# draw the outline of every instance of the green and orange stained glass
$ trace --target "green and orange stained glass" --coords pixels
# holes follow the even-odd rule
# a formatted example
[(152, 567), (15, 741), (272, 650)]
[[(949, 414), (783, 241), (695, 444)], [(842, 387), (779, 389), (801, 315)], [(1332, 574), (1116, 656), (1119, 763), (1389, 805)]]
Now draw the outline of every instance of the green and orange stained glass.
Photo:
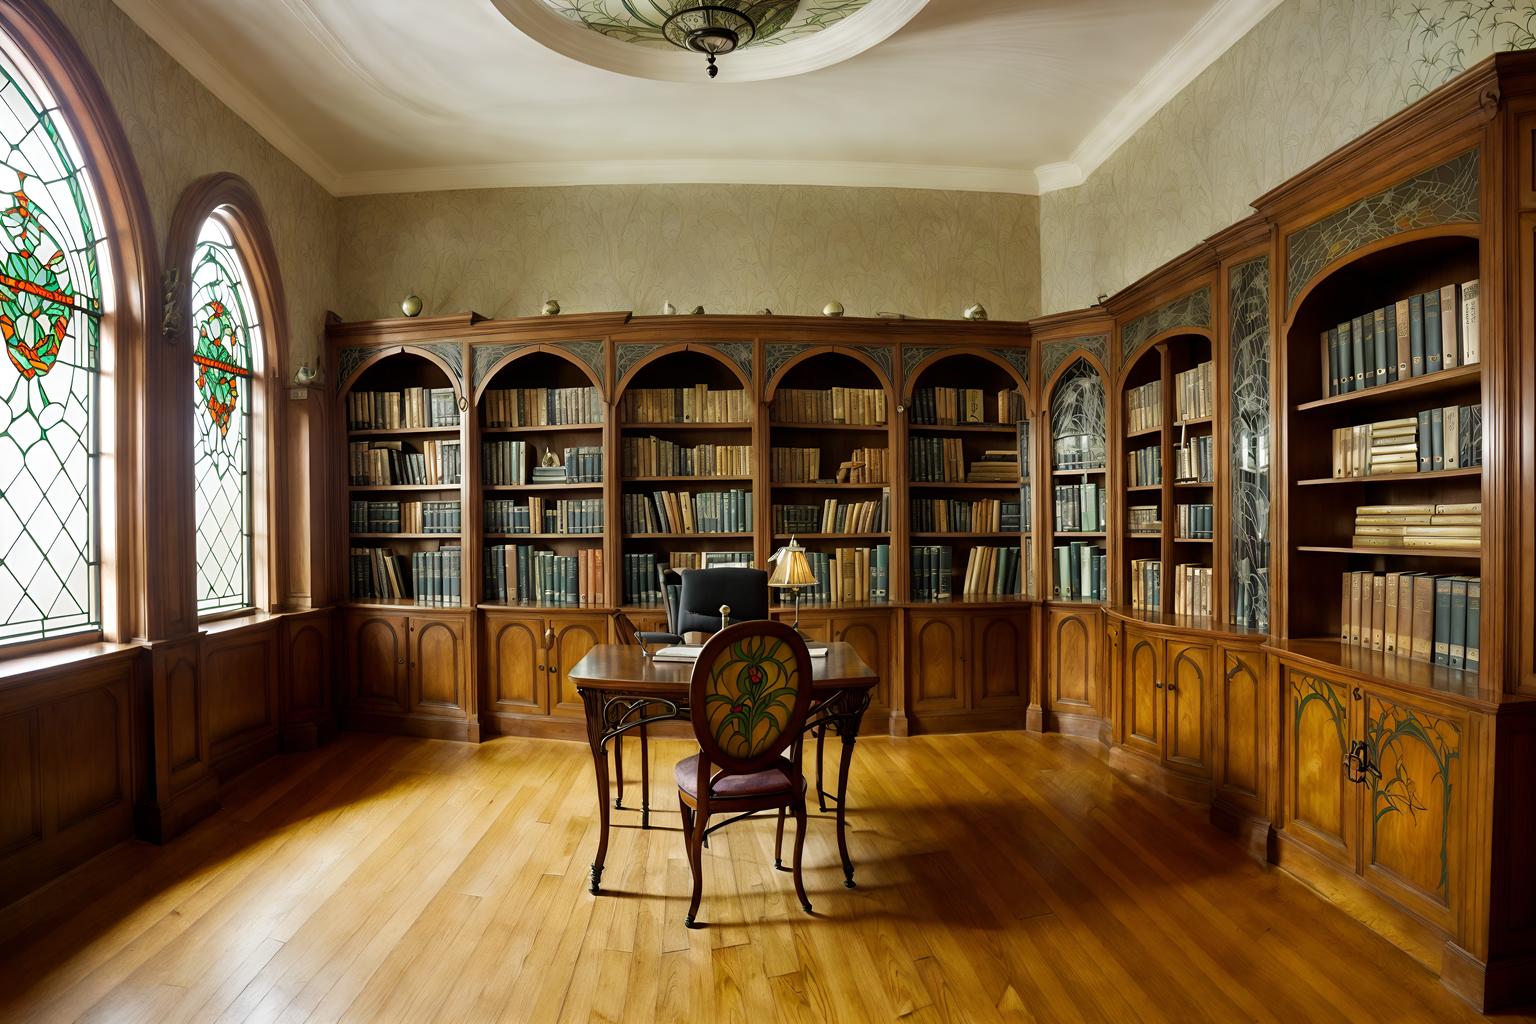
[(0, 363), (0, 643), (13, 643), (98, 629), (101, 623), (99, 589), (97, 400), (105, 254), (94, 185), (68, 127), (40, 79), (8, 39), (0, 38), (0, 336), (8, 358)]
[(191, 293), (194, 388), (194, 510), (196, 529), (197, 602), (200, 615), (249, 607), (253, 604), (252, 567), (251, 438), (251, 393), (253, 354), (259, 352), (259, 327), (244, 265), (225, 225), (212, 216), (203, 224), (191, 267)]

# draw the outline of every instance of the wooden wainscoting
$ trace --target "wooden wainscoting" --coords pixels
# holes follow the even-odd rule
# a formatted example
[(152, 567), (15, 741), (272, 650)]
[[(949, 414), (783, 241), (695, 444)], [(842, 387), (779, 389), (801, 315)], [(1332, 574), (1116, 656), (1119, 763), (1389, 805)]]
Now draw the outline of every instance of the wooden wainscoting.
[(276, 752), (279, 738), (278, 668), (280, 663), (281, 620), (274, 618), (240, 620), (208, 626), (200, 645), (200, 668), (206, 704), (211, 764), (219, 778), (229, 777)]

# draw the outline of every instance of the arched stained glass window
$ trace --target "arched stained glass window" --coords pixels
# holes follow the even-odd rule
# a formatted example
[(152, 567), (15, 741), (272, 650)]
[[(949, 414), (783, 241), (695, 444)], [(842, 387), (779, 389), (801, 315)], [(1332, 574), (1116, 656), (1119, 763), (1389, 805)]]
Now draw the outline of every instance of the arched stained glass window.
[(256, 358), (261, 351), (258, 319), (245, 267), (229, 231), (216, 215), (204, 222), (193, 257), (191, 279), (194, 380), (194, 472), (198, 611), (201, 615), (249, 607), (254, 603), (252, 564), (251, 390)]
[(101, 621), (99, 591), (97, 406), (103, 287), (107, 261), (95, 188), (68, 127), (39, 78), (8, 40), (0, 38), (0, 264), (0, 334), (9, 360), (0, 363), (0, 539), (0, 644), (98, 629)]

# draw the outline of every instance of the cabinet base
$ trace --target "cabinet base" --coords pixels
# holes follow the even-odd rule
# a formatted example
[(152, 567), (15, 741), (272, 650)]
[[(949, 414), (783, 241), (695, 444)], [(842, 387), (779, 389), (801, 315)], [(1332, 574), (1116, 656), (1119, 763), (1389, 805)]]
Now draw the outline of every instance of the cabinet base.
[(1267, 819), (1256, 817), (1242, 810), (1226, 807), (1219, 802), (1212, 802), (1209, 812), (1209, 820), (1214, 827), (1235, 837), (1244, 847), (1251, 857), (1263, 863), (1271, 863), (1274, 859), (1274, 831), (1272, 823)]
[(343, 724), (345, 728), (362, 731), (414, 736), (422, 738), (467, 741), (471, 740), (469, 722), (465, 719), (461, 719), (368, 712), (349, 711), (344, 714)]
[(1024, 729), (1026, 716), (1024, 707), (1014, 709), (909, 715), (907, 719), (910, 735), (945, 734)]
[(1536, 954), (1506, 959), (1485, 964), (1453, 942), (1446, 942), (1439, 975), (1445, 987), (1468, 1003), (1480, 1013), (1490, 1013), (1536, 1002)]
[(1108, 763), (1113, 769), (1145, 785), (1159, 793), (1181, 802), (1205, 806), (1211, 804), (1211, 785), (1209, 780), (1172, 770), (1146, 755), (1122, 746), (1112, 746), (1108, 753)]

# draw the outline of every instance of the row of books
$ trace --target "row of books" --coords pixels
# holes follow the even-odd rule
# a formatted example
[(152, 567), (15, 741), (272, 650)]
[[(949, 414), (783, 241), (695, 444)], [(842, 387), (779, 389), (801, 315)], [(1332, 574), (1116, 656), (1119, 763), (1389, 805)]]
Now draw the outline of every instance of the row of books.
[(1054, 485), (1055, 499), (1054, 518), (1056, 533), (1089, 532), (1102, 532), (1107, 522), (1107, 491), (1100, 483), (1092, 481)]
[(421, 452), (412, 451), (401, 441), (349, 442), (349, 477), (353, 485), (366, 486), (411, 485), (456, 485), (461, 482), (461, 442), (453, 441), (423, 441)]
[(883, 448), (856, 448), (851, 451), (847, 460), (839, 466), (836, 481), (841, 482), (869, 484), (881, 484), (890, 482), (889, 449)]
[(1173, 610), (1174, 614), (1189, 616), (1208, 617), (1212, 614), (1214, 576), (1212, 567), (1194, 564), (1175, 565), (1175, 596)]
[(1213, 440), (1212, 435), (1201, 435), (1188, 438), (1184, 443), (1176, 443), (1173, 448), (1176, 481), (1209, 483), (1214, 482), (1215, 466)]
[(1138, 610), (1161, 610), (1161, 573), (1162, 563), (1160, 558), (1138, 558), (1131, 561), (1129, 578), (1131, 607)]
[(1182, 539), (1211, 539), (1214, 535), (1214, 505), (1205, 503), (1183, 503), (1176, 506), (1176, 537)]
[(1213, 362), (1206, 361), (1189, 370), (1175, 374), (1175, 389), (1176, 423), (1214, 417), (1213, 380)]
[(953, 595), (953, 548), (943, 545), (912, 545), (909, 551), (910, 593), (913, 600), (921, 601), (950, 599)]
[(1027, 516), (1022, 502), (997, 499), (966, 500), (958, 499), (910, 499), (910, 528), (915, 532), (979, 532), (1016, 533), (1026, 529)]
[(1018, 451), (1010, 449), (985, 450), (980, 458), (971, 462), (966, 476), (967, 482), (991, 482), (1012, 483), (1021, 481), (1021, 464)]
[(890, 530), (890, 497), (887, 489), (879, 499), (849, 502), (830, 498), (819, 504), (775, 504), (772, 509), (773, 530), (776, 534), (803, 533), (849, 534), (854, 533), (884, 533)]
[(954, 437), (913, 436), (908, 438), (909, 454), (909, 478), (915, 482), (963, 482), (965, 478), (965, 458), (962, 438)]
[(835, 386), (827, 389), (798, 389), (782, 388), (777, 391), (771, 405), (770, 417), (775, 422), (812, 424), (829, 423), (880, 426), (887, 424), (886, 392), (880, 388), (855, 388)]
[(485, 547), (483, 568), (485, 600), (510, 603), (528, 602), (550, 605), (599, 605), (605, 602), (602, 548), (595, 547), (564, 555), (525, 544), (496, 544)]
[(1127, 508), (1127, 532), (1133, 535), (1160, 535), (1162, 527), (1160, 508), (1156, 505), (1134, 505)]
[(462, 528), (460, 501), (351, 500), (350, 505), (350, 531), (356, 533), (458, 533)]
[(1460, 285), (1450, 284), (1402, 299), (1391, 305), (1356, 316), (1321, 333), (1322, 359), (1322, 385), (1329, 396), (1350, 393), (1480, 362), (1479, 311), (1479, 281), (1474, 279)]
[(1377, 573), (1359, 570), (1342, 574), (1340, 640), (1345, 644), (1475, 672), (1480, 663), (1480, 578), (1412, 572)]
[(977, 546), (970, 550), (962, 583), (962, 594), (966, 596), (1015, 596), (1020, 593), (1022, 560), (1022, 551), (1019, 547)]
[(776, 483), (803, 482), (815, 482), (821, 479), (820, 472), (821, 448), (774, 447), (770, 453), (771, 480)]
[(1338, 478), (1406, 474), (1482, 466), (1482, 409), (1480, 405), (1463, 405), (1422, 410), (1416, 415), (1339, 428), (1333, 431), (1333, 477)]
[(1162, 481), (1162, 450), (1160, 445), (1154, 445), (1131, 451), (1127, 454), (1128, 486), (1147, 486), (1160, 485)]
[(413, 387), (398, 391), (355, 391), (348, 394), (346, 404), (349, 430), (383, 430), (457, 426), (459, 422), (458, 398), (453, 388), (433, 388)]
[(1357, 507), (1352, 542), (1354, 547), (1380, 547), (1475, 551), (1481, 548), (1482, 519), (1480, 502), (1466, 503), (1369, 505)]
[(985, 390), (978, 388), (935, 387), (915, 389), (909, 411), (909, 422), (918, 425), (977, 425), (991, 423), (1002, 425), (1012, 424), (1025, 416), (1023, 397), (1017, 390), (1000, 390), (993, 401), (992, 418), (989, 422)]
[(669, 533), (692, 534), (749, 532), (753, 530), (753, 505), (751, 492), (743, 488), (717, 492), (656, 491), (649, 494), (624, 494), (623, 499), (623, 522), (626, 533)]
[(481, 401), (483, 424), (490, 428), (599, 424), (603, 422), (605, 411), (601, 395), (595, 387), (496, 389), (488, 390)]
[(644, 423), (729, 423), (750, 424), (753, 413), (751, 395), (743, 389), (722, 390), (710, 388), (706, 383), (689, 387), (675, 388), (632, 388), (626, 391), (620, 402), (620, 414), (625, 421)]
[(532, 534), (595, 535), (604, 532), (604, 502), (601, 498), (563, 499), (531, 497), (524, 502), (504, 499), (489, 499), (484, 502), (484, 531), (493, 534)]
[[(489, 486), (521, 486), (531, 483), (597, 483), (603, 480), (603, 450), (601, 446), (576, 446), (562, 449), (560, 466), (534, 465), (530, 476), (530, 458), (537, 450), (525, 440), (483, 442), (482, 447), (482, 483)], [(546, 451), (551, 453), (555, 450), (551, 445)]]
[[(623, 598), (627, 605), (661, 605), (660, 573), (670, 569), (681, 571), (689, 569), (731, 566), (754, 567), (753, 553), (749, 551), (674, 551), (662, 553), (632, 553), (623, 555)], [(671, 577), (671, 582), (676, 583), (676, 577)]]
[(1162, 380), (1158, 379), (1127, 390), (1125, 398), (1127, 433), (1133, 434), (1161, 427), (1163, 420)]
[(1095, 602), (1108, 600), (1107, 556), (1098, 545), (1082, 541), (1072, 541), (1054, 548), (1055, 566), (1054, 597), (1061, 600)]
[(887, 543), (873, 546), (835, 548), (832, 552), (808, 551), (807, 558), (817, 580), (816, 584), (801, 591), (801, 601), (860, 602), (883, 602), (889, 600), (890, 547)]
[(666, 552), (662, 565), (680, 571), (688, 569), (733, 566), (754, 567), (754, 556), (752, 551), (717, 551), (676, 551)]
[(633, 438), (624, 438), (621, 445), (621, 459), (624, 477), (669, 476), (703, 477), (714, 476), (748, 476), (752, 474), (751, 445), (722, 445), (710, 443), (691, 445), (680, 444), (654, 436)]
[(1057, 470), (1097, 470), (1105, 468), (1105, 443), (1102, 435), (1085, 433), (1060, 436), (1054, 438), (1052, 446), (1053, 468)]
[(411, 552), (408, 560), (388, 547), (354, 547), (350, 549), (350, 594), (357, 600), (403, 600), (413, 598), (420, 604), (457, 605), (462, 601), (462, 549), (457, 545), (445, 545), (435, 550)]

